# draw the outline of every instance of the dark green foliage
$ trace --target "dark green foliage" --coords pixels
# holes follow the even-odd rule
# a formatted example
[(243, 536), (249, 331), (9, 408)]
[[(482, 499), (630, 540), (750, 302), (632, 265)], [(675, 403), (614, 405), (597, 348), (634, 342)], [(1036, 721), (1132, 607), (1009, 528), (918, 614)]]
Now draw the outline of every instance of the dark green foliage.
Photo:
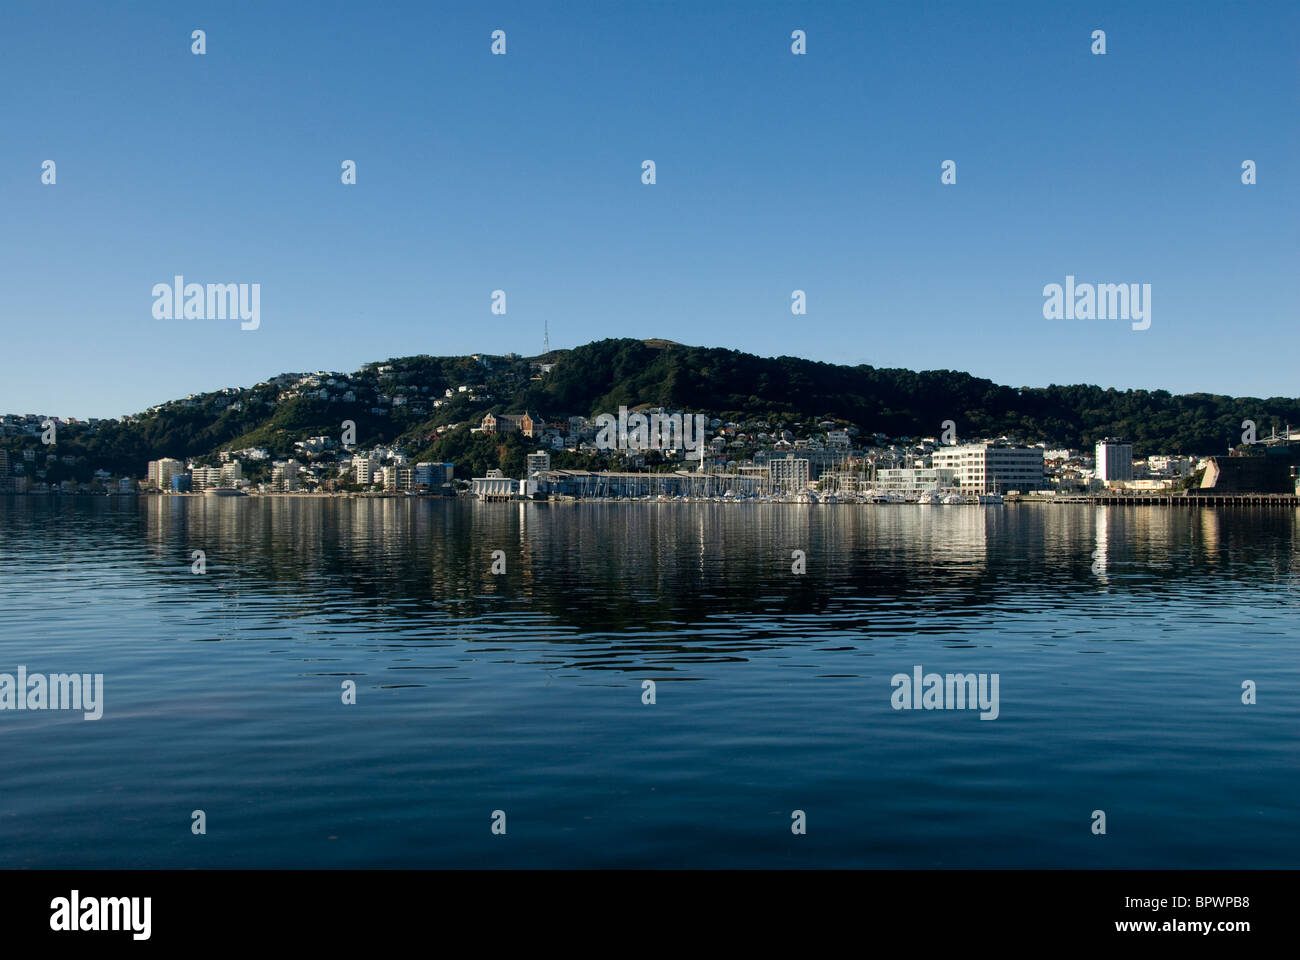
[[(1027, 441), (1087, 450), (1102, 436), (1119, 436), (1133, 441), (1135, 454), (1217, 454), (1240, 442), (1243, 419), (1256, 421), (1261, 439), (1273, 427), (1300, 425), (1300, 402), (1293, 398), (1253, 399), (1204, 394), (1172, 395), (1165, 391), (1120, 391), (1085, 385), (1016, 389), (954, 371), (915, 371), (821, 363), (788, 356), (765, 358), (726, 349), (690, 347), (664, 341), (603, 340), (546, 357), (556, 366), (542, 377), (527, 358), (413, 356), (367, 365), (334, 390), (332, 401), (299, 395), (275, 403), (281, 387), (270, 384), (196, 398), (194, 407), (175, 402), (131, 422), (103, 423), (93, 432), (74, 424), (60, 429), (56, 454), (76, 456), (76, 465), (55, 472), (85, 480), (96, 466), (118, 474), (143, 475), (147, 461), (165, 456), (181, 459), (211, 456), (225, 448), (263, 447), (278, 459), (294, 455), (293, 442), (320, 434), (337, 438), (345, 418), (356, 422), (358, 446), (398, 443), (413, 452), (413, 460), (454, 461), (458, 477), (481, 475), (492, 466), (518, 477), (537, 442), (518, 436), (469, 434), (487, 412), (530, 413), (554, 420), (646, 405), (740, 421), (766, 419), (770, 431), (783, 426), (803, 435), (817, 430), (817, 421), (832, 420), (893, 438), (939, 436), (943, 420), (954, 420), (960, 440), (1005, 435)], [(34, 438), (7, 436), (1, 441), (16, 461), (23, 446), (40, 445)], [(583, 455), (554, 453), (555, 466), (593, 466)], [(454, 390), (459, 385), (480, 386), (474, 397)], [(356, 393), (355, 403), (340, 400), (344, 387)], [(452, 424), (463, 425), (437, 439), (437, 429)], [(380, 399), (406, 396), (404, 407)]]

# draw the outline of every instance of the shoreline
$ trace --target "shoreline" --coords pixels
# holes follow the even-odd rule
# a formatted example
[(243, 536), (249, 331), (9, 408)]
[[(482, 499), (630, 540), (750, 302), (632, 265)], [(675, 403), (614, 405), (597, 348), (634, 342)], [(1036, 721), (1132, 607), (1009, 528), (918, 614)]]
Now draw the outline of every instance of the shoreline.
[(836, 506), (906, 507), (995, 507), (1021, 505), (1160, 506), (1241, 506), (1300, 507), (1300, 494), (1213, 494), (1069, 495), (1057, 497), (1006, 497), (1001, 503), (922, 503), (915, 500), (885, 502), (851, 499), (822, 500), (766, 499), (751, 497), (684, 497), (663, 499), (647, 497), (521, 497), (481, 498), (466, 494), (452, 496), (396, 492), (258, 492), (210, 496), (206, 493), (162, 493), (154, 491), (123, 493), (93, 493), (82, 491), (0, 491), (0, 496), (48, 498), (148, 499), (163, 498), (210, 500), (306, 499), (319, 500), (342, 500), (467, 501), (486, 504), (518, 504), (525, 503), (558, 504), (598, 503), (603, 504), (743, 504), (817, 507)]

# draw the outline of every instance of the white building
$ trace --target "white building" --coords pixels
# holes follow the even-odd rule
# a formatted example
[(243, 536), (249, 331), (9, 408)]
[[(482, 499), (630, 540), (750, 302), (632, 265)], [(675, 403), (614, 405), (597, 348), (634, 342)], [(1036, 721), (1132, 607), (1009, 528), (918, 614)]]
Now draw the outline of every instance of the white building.
[(1134, 479), (1133, 474), (1132, 443), (1111, 438), (1105, 438), (1097, 443), (1095, 457), (1095, 478), (1106, 483), (1130, 481)]
[(1148, 458), (1148, 466), (1152, 474), (1179, 477), (1186, 476), (1191, 472), (1192, 462), (1190, 458), (1184, 457), (1155, 455)]
[(323, 436), (319, 436), (296, 442), (295, 447), (302, 452), (309, 455), (317, 455), (322, 453), (333, 446), (334, 442), (331, 438)]
[(380, 468), (380, 464), (378, 460), (372, 457), (354, 457), (353, 462), (356, 472), (357, 483), (363, 486), (370, 486), (376, 481)]
[(168, 458), (148, 462), (148, 482), (151, 487), (160, 490), (168, 490), (170, 486), (170, 478), (185, 471), (185, 464), (179, 460)]
[(296, 492), (299, 487), (299, 474), (302, 466), (294, 459), (285, 462), (273, 461), (271, 484), (273, 490), (283, 492)]
[(1040, 489), (1045, 486), (1043, 447), (1019, 447), (988, 443), (977, 443), (938, 448), (932, 455), (932, 469), (955, 471), (955, 478), (964, 494), (998, 493)]
[(191, 490), (196, 492), (221, 486), (221, 467), (209, 467), (195, 466), (190, 469), (191, 477)]
[[(483, 478), (471, 478), (473, 496), (481, 500), (513, 499), (518, 493), (520, 482), (513, 479), (500, 476), (491, 476)], [(489, 471), (493, 473), (498, 473), (501, 471)]]
[(534, 473), (550, 471), (551, 465), (551, 458), (549, 453), (545, 451), (540, 450), (535, 453), (528, 455), (526, 459), (526, 468), (525, 475), (530, 478)]
[(950, 468), (925, 469), (915, 468), (891, 468), (878, 470), (872, 487), (877, 491), (906, 494), (937, 491), (959, 487), (958, 470)]
[(773, 484), (780, 487), (783, 492), (799, 492), (807, 489), (810, 477), (810, 463), (808, 459), (798, 458), (789, 455), (782, 459), (773, 458), (768, 462), (769, 477)]

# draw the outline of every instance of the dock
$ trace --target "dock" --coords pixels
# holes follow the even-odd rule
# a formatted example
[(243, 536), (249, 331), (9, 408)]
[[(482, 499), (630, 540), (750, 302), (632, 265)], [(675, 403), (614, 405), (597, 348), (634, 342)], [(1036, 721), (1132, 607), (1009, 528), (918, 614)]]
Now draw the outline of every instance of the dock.
[[(1107, 494), (1064, 496), (1045, 498), (1041, 502), (1087, 504), (1113, 506), (1140, 506), (1144, 505), (1206, 507), (1239, 507), (1254, 506), (1295, 508), (1300, 506), (1300, 495), (1290, 494), (1252, 494), (1248, 493), (1224, 494), (1201, 493), (1185, 494), (1139, 494), (1135, 495)], [(1020, 502), (1030, 502), (1030, 498), (1025, 498)]]

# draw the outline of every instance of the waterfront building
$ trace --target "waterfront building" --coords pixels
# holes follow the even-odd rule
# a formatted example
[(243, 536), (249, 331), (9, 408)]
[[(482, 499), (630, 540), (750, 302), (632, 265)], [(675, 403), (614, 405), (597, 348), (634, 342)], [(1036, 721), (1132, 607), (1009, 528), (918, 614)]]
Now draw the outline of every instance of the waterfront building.
[(357, 483), (363, 486), (370, 486), (376, 481), (380, 466), (379, 461), (372, 457), (354, 457), (353, 462), (355, 469)]
[(808, 458), (796, 458), (791, 454), (782, 459), (773, 458), (768, 463), (769, 479), (774, 487), (788, 493), (800, 492), (807, 489), (810, 477), (810, 466)]
[(1261, 493), (1293, 494), (1300, 490), (1300, 456), (1256, 456), (1210, 457), (1200, 487), (1204, 491), (1216, 494)]
[(193, 466), (190, 470), (192, 491), (201, 491), (211, 488), (215, 488), (221, 486), (221, 467), (214, 467)]
[(878, 471), (872, 486), (877, 493), (897, 493), (905, 495), (932, 492), (959, 487), (958, 469), (952, 468), (889, 468)]
[(1141, 492), (1171, 491), (1175, 481), (1171, 478), (1142, 478), (1128, 481), (1124, 481), (1117, 484), (1121, 489)]
[(454, 479), (454, 463), (421, 462), (416, 464), (413, 476), (413, 483), (415, 488), (427, 488), (433, 490), (439, 490), (451, 484)]
[[(806, 460), (808, 464), (810, 481), (817, 481), (824, 472), (842, 472), (853, 458), (853, 452), (848, 448), (836, 446), (824, 449), (806, 448), (798, 450), (798, 458)], [(753, 464), (764, 467), (773, 460), (784, 459), (795, 446), (787, 441), (777, 441), (769, 448), (761, 448), (754, 453)]]
[[(511, 499), (517, 495), (520, 482), (503, 476), (489, 476), (480, 478), (471, 478), (472, 494), (480, 500), (496, 500)], [(501, 471), (489, 471), (499, 473)]]
[(958, 483), (963, 493), (970, 494), (999, 493), (1042, 489), (1045, 485), (1043, 447), (1023, 447), (992, 443), (975, 443), (938, 448), (932, 455), (932, 469), (955, 471)]
[(549, 471), (551, 466), (551, 458), (549, 453), (545, 451), (540, 450), (535, 453), (528, 455), (526, 459), (526, 468), (525, 475), (529, 477), (538, 472)]
[(173, 476), (184, 472), (186, 466), (182, 461), (170, 458), (161, 458), (163, 459), (148, 462), (148, 471), (147, 475), (148, 485), (154, 489), (162, 491), (171, 489), (170, 481)]
[(301, 465), (295, 460), (285, 461), (273, 461), (271, 480), (271, 488), (278, 492), (296, 492), (299, 488), (299, 477), (301, 470)]
[[(602, 499), (712, 498), (739, 499), (760, 497), (770, 484), (766, 473), (706, 473), (682, 470), (671, 472), (622, 472), (573, 470), (563, 469), (537, 474), (534, 485), (525, 486), (527, 493), (547, 496)], [(480, 486), (475, 479), (475, 494), (480, 496)]]
[(1134, 479), (1133, 470), (1132, 443), (1112, 438), (1106, 438), (1096, 443), (1095, 458), (1095, 477), (1105, 483), (1130, 481)]

